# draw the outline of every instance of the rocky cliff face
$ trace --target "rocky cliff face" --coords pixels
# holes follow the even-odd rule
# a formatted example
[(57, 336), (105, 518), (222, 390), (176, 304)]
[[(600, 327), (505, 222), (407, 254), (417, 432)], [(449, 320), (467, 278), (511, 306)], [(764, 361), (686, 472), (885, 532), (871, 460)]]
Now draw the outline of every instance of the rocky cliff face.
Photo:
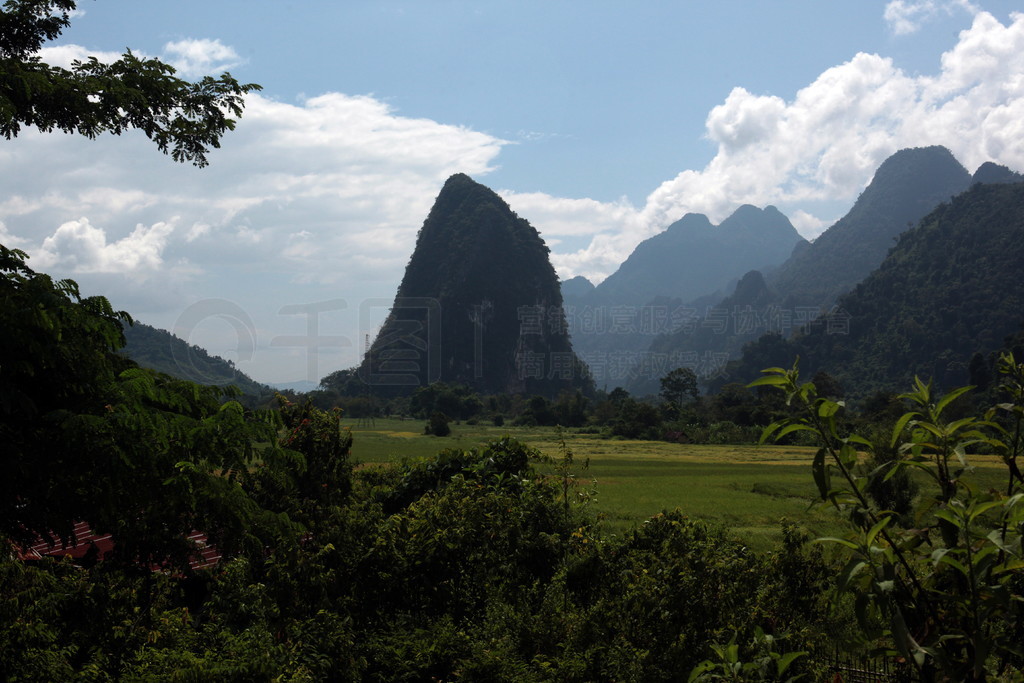
[(422, 227), (391, 312), (360, 368), (361, 378), (382, 392), (404, 394), (436, 381), (465, 384), (482, 393), (526, 393), (553, 396), (565, 389), (588, 388), (591, 384), (586, 371), (573, 352), (563, 312), (559, 282), (548, 257), (550, 252), (535, 229), (491, 190), (460, 173), (448, 179)]

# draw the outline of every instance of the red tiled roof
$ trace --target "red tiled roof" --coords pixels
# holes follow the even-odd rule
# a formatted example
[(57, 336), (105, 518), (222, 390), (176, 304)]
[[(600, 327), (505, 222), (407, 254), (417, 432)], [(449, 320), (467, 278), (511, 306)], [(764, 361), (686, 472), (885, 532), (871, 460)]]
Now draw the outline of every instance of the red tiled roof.
[[(110, 534), (96, 534), (86, 522), (78, 522), (74, 525), (73, 538), (69, 543), (52, 544), (48, 541), (41, 540), (27, 548), (18, 550), (19, 558), (23, 560), (37, 560), (47, 557), (57, 558), (70, 557), (78, 561), (95, 548), (100, 560), (113, 550), (114, 540)], [(186, 538), (194, 544), (195, 550), (189, 561), (192, 570), (212, 568), (217, 565), (222, 558), (221, 552), (209, 542), (205, 533), (193, 530)]]

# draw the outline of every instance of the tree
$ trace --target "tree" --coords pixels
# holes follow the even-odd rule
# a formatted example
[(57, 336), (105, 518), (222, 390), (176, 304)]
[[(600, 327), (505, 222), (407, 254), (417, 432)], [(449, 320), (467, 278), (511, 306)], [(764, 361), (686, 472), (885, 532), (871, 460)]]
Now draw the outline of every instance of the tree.
[(133, 128), (141, 131), (177, 162), (190, 161), (200, 167), (208, 165), (206, 156), (211, 148), (219, 148), (221, 135), (233, 128), (244, 107), (244, 94), (261, 89), (257, 84), (240, 84), (227, 73), (193, 83), (174, 77), (175, 68), (156, 59), (138, 57), (129, 51), (112, 64), (104, 64), (92, 57), (83, 62), (76, 61), (70, 70), (43, 63), (37, 55), (44, 42), (56, 39), (70, 23), (70, 13), (76, 8), (76, 0), (7, 0), (0, 11), (0, 131), (8, 140), (18, 135), (24, 125), (48, 132), (55, 130), (80, 134), (92, 139), (103, 133), (120, 134)]
[(687, 402), (695, 400), (699, 393), (696, 375), (692, 369), (681, 367), (673, 370), (660, 380), (661, 387), (660, 396), (667, 402), (673, 405), (678, 411)]
[(50, 530), (67, 535), (74, 520), (63, 506), (71, 496), (52, 494), (65, 488), (61, 481), (77, 482), (88, 477), (92, 467), (78, 459), (60, 455), (62, 427), (71, 415), (102, 414), (109, 402), (104, 391), (123, 367), (123, 359), (111, 352), (123, 344), (121, 323), (130, 321), (126, 313), (114, 311), (104, 297), (81, 298), (77, 285), (69, 280), (53, 281), (49, 276), (33, 272), (25, 263), (26, 253), (0, 246), (0, 342), (0, 441), (3, 445), (5, 475), (0, 482), (0, 532), (24, 542)]
[[(136, 556), (164, 553), (163, 541), (196, 527), (195, 498), (203, 494), (205, 509), (212, 512), (222, 503), (244, 516), (253, 506), (241, 500), (229, 473), (250, 463), (254, 454), (252, 444), (274, 431), (269, 425), (252, 424), (237, 403), (221, 405), (218, 391), (141, 370), (114, 352), (125, 344), (121, 325), (132, 321), (126, 313), (115, 311), (104, 297), (83, 297), (73, 280), (55, 280), (26, 266), (26, 253), (0, 246), (0, 436), (5, 477), (0, 486), (0, 534), (22, 543), (38, 536), (68, 538), (72, 523), (78, 518), (119, 533), (122, 549), (139, 539)], [(206, 166), (206, 155), (242, 112), (244, 95), (260, 86), (239, 84), (228, 74), (191, 83), (174, 77), (174, 68), (155, 59), (141, 59), (129, 52), (110, 65), (92, 58), (65, 69), (44, 64), (37, 55), (43, 44), (60, 36), (77, 4), (74, 0), (7, 0), (0, 9), (0, 131), (10, 140), (26, 125), (44, 132), (59, 130), (91, 137), (138, 128), (176, 161)], [(142, 511), (126, 510), (121, 492), (152, 502), (156, 486), (165, 500)]]
[(444, 413), (436, 411), (431, 415), (423, 433), (441, 437), (447, 436), (452, 432), (449, 425), (450, 419)]
[(0, 535), (24, 546), (38, 538), (68, 540), (75, 521), (86, 521), (96, 530), (115, 535), (117, 552), (128, 561), (185, 563), (190, 548), (185, 538), (192, 529), (204, 529), (223, 550), (238, 546), (260, 513), (235, 482), (235, 473), (246, 471), (262, 454), (255, 446), (275, 439), (276, 425), (247, 415), (236, 401), (221, 402), (224, 389), (201, 386), (142, 369), (115, 352), (123, 343), (122, 324), (131, 320), (101, 297), (81, 297), (76, 283), (34, 272), (24, 263), (25, 253), (0, 246), (0, 384), (0, 459), (5, 475), (0, 482)]

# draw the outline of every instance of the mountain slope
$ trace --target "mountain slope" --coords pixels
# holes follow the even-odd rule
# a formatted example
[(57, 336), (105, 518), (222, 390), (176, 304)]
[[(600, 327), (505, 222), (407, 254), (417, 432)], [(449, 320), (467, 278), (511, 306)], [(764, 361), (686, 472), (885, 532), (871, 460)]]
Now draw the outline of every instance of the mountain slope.
[(747, 349), (742, 362), (731, 369), (734, 381), (748, 381), (756, 377), (762, 363), (788, 364), (798, 355), (807, 374), (823, 369), (835, 376), (852, 396), (864, 396), (873, 391), (908, 389), (915, 374), (947, 388), (967, 383), (970, 358), (976, 351), (985, 354), (999, 348), (1004, 338), (1018, 330), (1024, 317), (1024, 281), (1019, 276), (1024, 257), (1024, 184), (977, 185), (927, 215), (918, 227), (904, 233), (879, 268), (848, 294), (839, 299), (837, 311), (789, 342), (766, 337)]
[(782, 296), (786, 306), (819, 306), (826, 311), (839, 295), (850, 290), (882, 262), (897, 236), (913, 225), (940, 203), (969, 188), (972, 177), (945, 147), (934, 146), (900, 150), (881, 164), (870, 183), (847, 214), (815, 240), (809, 247), (796, 253), (768, 278), (769, 285)]
[(391, 311), (360, 370), (360, 378), (382, 392), (399, 394), (436, 381), (465, 384), (482, 393), (533, 393), (553, 395), (564, 389), (589, 388), (590, 380), (573, 352), (565, 321), (558, 279), (548, 257), (549, 250), (534, 228), (516, 215), (498, 195), (461, 173), (448, 179), (422, 227)]
[[(660, 335), (652, 341), (646, 354), (650, 365), (667, 368), (686, 367), (692, 369), (702, 383), (712, 380), (725, 366), (728, 360), (739, 355), (744, 344), (769, 330), (780, 331), (784, 321), (770, 314), (775, 297), (759, 271), (753, 270), (743, 276), (732, 293), (714, 306), (703, 309), (689, 307), (694, 317), (670, 334)], [(644, 372), (641, 366), (625, 386), (630, 392), (642, 395), (658, 393), (661, 374)]]
[(126, 344), (120, 352), (140, 365), (172, 376), (201, 384), (220, 386), (235, 385), (244, 395), (257, 398), (273, 395), (273, 388), (258, 383), (234, 367), (232, 363), (218, 356), (211, 355), (204, 349), (190, 344), (169, 332), (136, 321), (133, 326), (124, 326)]

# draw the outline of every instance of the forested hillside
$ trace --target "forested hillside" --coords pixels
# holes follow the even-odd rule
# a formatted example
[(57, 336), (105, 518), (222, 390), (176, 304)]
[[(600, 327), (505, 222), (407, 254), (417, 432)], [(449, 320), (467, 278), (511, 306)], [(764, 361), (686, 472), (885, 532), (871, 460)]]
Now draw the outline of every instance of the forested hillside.
[(852, 289), (882, 262), (897, 236), (914, 225), (937, 205), (968, 188), (972, 177), (946, 148), (937, 146), (900, 150), (881, 164), (870, 183), (846, 215), (822, 234), (807, 248), (796, 254), (769, 277), (769, 285), (780, 294), (784, 306), (818, 306), (827, 311), (838, 296)]
[(879, 268), (847, 295), (838, 300), (838, 311), (788, 342), (777, 338), (764, 338), (748, 349), (741, 364), (731, 369), (730, 375), (747, 378), (768, 365), (786, 364), (798, 355), (806, 371), (825, 370), (837, 378), (850, 394), (858, 396), (895, 386), (907, 386), (914, 377), (932, 378), (943, 388), (969, 382), (969, 366), (974, 353), (985, 355), (1001, 347), (1005, 338), (1019, 330), (1024, 319), (1024, 285), (1019, 275), (1024, 253), (1024, 184), (1013, 184), (977, 185), (934, 210), (917, 227), (904, 233)]
[(136, 321), (130, 325), (125, 325), (124, 332), (126, 343), (121, 352), (142, 367), (149, 368), (182, 379), (206, 385), (219, 386), (235, 386), (250, 400), (263, 400), (272, 396), (273, 390), (269, 387), (256, 382), (239, 370), (230, 362), (218, 356), (212, 356), (204, 349), (188, 343), (169, 332)]

